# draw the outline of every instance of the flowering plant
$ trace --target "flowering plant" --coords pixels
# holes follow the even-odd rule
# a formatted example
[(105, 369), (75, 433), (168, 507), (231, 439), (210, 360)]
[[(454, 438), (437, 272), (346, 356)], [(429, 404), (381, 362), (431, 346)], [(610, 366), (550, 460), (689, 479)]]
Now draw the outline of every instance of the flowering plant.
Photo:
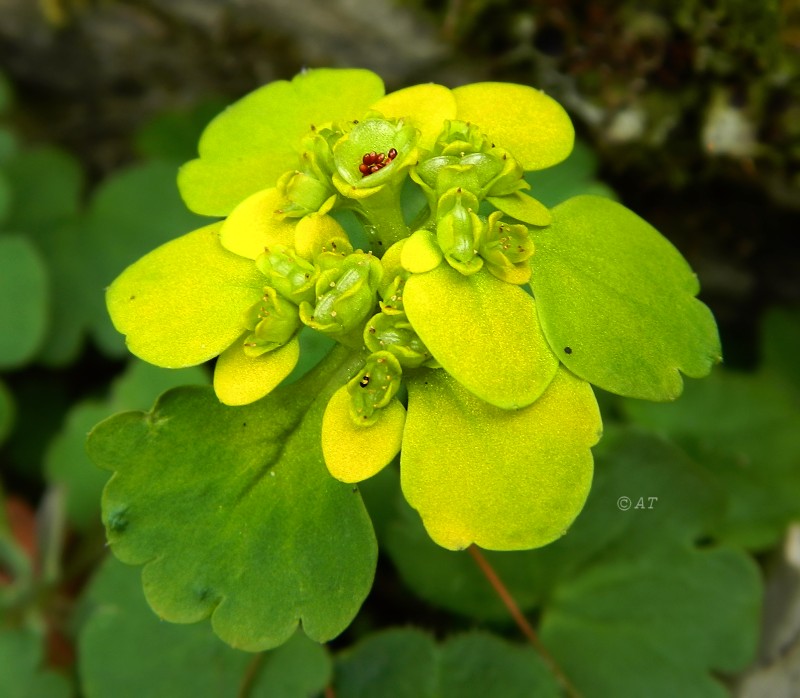
[[(89, 441), (96, 462), (116, 472), (104, 493), (104, 516), (112, 549), (125, 561), (145, 564), (145, 586), (151, 605), (166, 618), (186, 622), (214, 613), (215, 629), (226, 641), (253, 650), (285, 641), (300, 617), (309, 636), (327, 640), (346, 626), (369, 588), (375, 560), (375, 537), (355, 486), (399, 458), (402, 491), (435, 542), (448, 549), (529, 550), (564, 535), (586, 501), (592, 478), (592, 447), (601, 436), (601, 418), (590, 383), (619, 395), (656, 400), (672, 400), (682, 392), (682, 374), (702, 378), (721, 355), (712, 313), (697, 299), (698, 281), (681, 255), (656, 230), (619, 203), (597, 196), (576, 196), (548, 210), (522, 176), (562, 162), (573, 148), (574, 130), (564, 109), (542, 92), (522, 85), (481, 83), (451, 89), (428, 83), (385, 95), (381, 79), (365, 70), (313, 70), (255, 91), (218, 116), (200, 138), (199, 157), (181, 168), (178, 185), (189, 208), (222, 219), (159, 247), (127, 269), (107, 290), (109, 313), (134, 355), (172, 369), (215, 360), (213, 394), (204, 389), (167, 392), (149, 415), (129, 413), (100, 424)], [(316, 364), (321, 337), (334, 347)]]

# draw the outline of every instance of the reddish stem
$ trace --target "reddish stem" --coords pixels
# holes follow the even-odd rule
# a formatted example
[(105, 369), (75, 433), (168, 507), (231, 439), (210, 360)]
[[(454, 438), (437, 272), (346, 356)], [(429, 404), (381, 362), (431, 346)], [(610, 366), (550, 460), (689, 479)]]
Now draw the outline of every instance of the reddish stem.
[(569, 698), (579, 698), (580, 694), (558, 665), (553, 657), (541, 641), (534, 629), (522, 612), (511, 594), (494, 569), (478, 548), (473, 544), (467, 549), (478, 566), (509, 612), (515, 623), (526, 638), (543, 659)]

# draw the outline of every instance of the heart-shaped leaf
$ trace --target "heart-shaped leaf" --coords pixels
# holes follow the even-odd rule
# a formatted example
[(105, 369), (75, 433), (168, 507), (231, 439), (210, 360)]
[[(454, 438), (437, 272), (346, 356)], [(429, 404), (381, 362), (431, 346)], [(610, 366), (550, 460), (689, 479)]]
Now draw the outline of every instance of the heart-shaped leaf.
[(160, 616), (176, 622), (194, 622), (210, 615), (215, 632), (233, 646), (254, 651), (274, 647), (288, 640), (300, 621), (308, 637), (325, 642), (340, 633), (352, 620), (371, 585), (377, 550), (370, 522), (356, 489), (332, 479), (324, 466), (320, 444), (321, 415), (329, 397), (348, 378), (357, 364), (346, 349), (333, 352), (319, 368), (295, 384), (279, 389), (260, 402), (238, 409), (220, 405), (210, 388), (178, 389), (164, 394), (151, 413), (124, 413), (100, 424), (89, 438), (90, 456), (102, 467), (116, 472), (104, 491), (103, 513), (112, 550), (123, 562), (145, 564), (143, 579), (147, 600)]
[(600, 196), (577, 196), (553, 208), (553, 223), (549, 228), (531, 231), (537, 248), (532, 260), (532, 285), (542, 328), (553, 350), (573, 373), (604, 389), (624, 396), (658, 400), (674, 400), (681, 392), (683, 383), (680, 373), (697, 378), (705, 376), (722, 355), (715, 321), (709, 309), (695, 297), (699, 289), (697, 278), (679, 252), (651, 226), (622, 205)]

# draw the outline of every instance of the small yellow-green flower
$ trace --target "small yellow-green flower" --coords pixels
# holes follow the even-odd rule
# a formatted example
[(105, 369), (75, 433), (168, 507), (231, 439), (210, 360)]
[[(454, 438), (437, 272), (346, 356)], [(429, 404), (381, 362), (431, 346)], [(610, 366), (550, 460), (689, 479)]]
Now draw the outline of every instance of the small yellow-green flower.
[[(620, 394), (668, 400), (680, 393), (680, 372), (701, 377), (720, 356), (716, 328), (708, 310), (694, 298), (698, 285), (683, 259), (659, 234), (621, 205), (595, 197), (576, 197), (551, 211), (529, 194), (523, 173), (555, 165), (570, 154), (574, 135), (569, 117), (553, 99), (528, 86), (484, 82), (452, 89), (428, 83), (385, 95), (380, 78), (365, 70), (316, 70), (260, 88), (217, 116), (199, 143), (199, 158), (184, 165), (179, 174), (180, 189), (191, 210), (224, 219), (172, 241), (130, 266), (109, 288), (107, 300), (112, 319), (135, 355), (163, 367), (186, 367), (217, 357), (213, 385), (222, 403), (241, 406), (267, 395), (294, 369), (300, 355), (299, 329), (306, 326), (350, 349), (360, 366), (332, 395), (322, 421), (321, 446), (329, 470), (336, 479), (355, 483), (383, 469), (399, 452), (402, 489), (436, 543), (456, 550), (474, 543), (491, 549), (524, 549), (543, 545), (562, 535), (583, 506), (592, 478), (591, 446), (600, 438), (601, 420), (589, 381)], [(359, 222), (358, 230), (342, 227), (347, 216)]]

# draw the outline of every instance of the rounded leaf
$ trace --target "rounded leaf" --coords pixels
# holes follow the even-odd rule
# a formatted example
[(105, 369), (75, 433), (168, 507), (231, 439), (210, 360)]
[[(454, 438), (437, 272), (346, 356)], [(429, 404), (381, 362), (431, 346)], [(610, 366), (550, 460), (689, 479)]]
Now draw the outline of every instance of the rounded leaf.
[(272, 351), (253, 357), (245, 353), (241, 342), (235, 342), (218, 357), (214, 373), (214, 389), (220, 401), (226, 405), (237, 406), (251, 403), (269, 394), (290, 374), (298, 362), (300, 353), (300, 344), (296, 337), (286, 344)]
[(535, 301), (519, 287), (499, 280), (485, 270), (466, 277), (446, 264), (427, 273), (412, 275), (406, 283), (403, 298), (405, 310), (414, 330), (437, 361), (466, 388), (482, 399), (498, 407), (513, 409), (530, 404), (539, 397), (556, 374), (558, 361), (545, 340), (535, 316)]
[(350, 413), (351, 400), (346, 384), (335, 393), (327, 405), (322, 424), (322, 448), (325, 461), (329, 471), (334, 477), (344, 482), (355, 483), (373, 476), (392, 461), (400, 450), (406, 415), (406, 410), (397, 399), (392, 399), (388, 405), (381, 409), (377, 421), (370, 426), (356, 425)]
[(553, 223), (548, 229), (531, 231), (537, 250), (531, 261), (533, 286), (541, 325), (552, 348), (571, 371), (601, 388), (625, 396), (656, 400), (674, 400), (682, 391), (681, 371), (694, 379), (705, 376), (722, 355), (715, 321), (709, 309), (695, 297), (699, 289), (698, 279), (682, 256), (659, 232), (627, 208), (607, 198), (587, 195), (572, 198), (553, 209)]
[(519, 550), (543, 546), (562, 536), (583, 507), (591, 485), (593, 465), (590, 447), (598, 441), (601, 430), (600, 414), (590, 385), (561, 368), (543, 395), (529, 407), (514, 411), (500, 409), (481, 401), (440, 370), (428, 371), (409, 381), (409, 403), (401, 460), (401, 485), (408, 503), (417, 509), (431, 538), (442, 547), (454, 550), (464, 549), (473, 543), (492, 550)]
[(456, 102), (451, 90), (440, 85), (429, 83), (413, 86), (390, 93), (373, 104), (372, 108), (387, 118), (407, 119), (420, 133), (419, 146), (430, 149), (441, 131), (445, 121), (455, 119), (457, 111)]
[(263, 277), (252, 262), (225, 250), (220, 244), (218, 236), (219, 224), (212, 224), (162, 245), (126, 269), (109, 287), (106, 298), (109, 312), (116, 329), (127, 336), (127, 343), (131, 352), (150, 363), (169, 368), (176, 368), (199, 364), (217, 356), (243, 333), (242, 314), (263, 296)]
[(476, 124), (496, 145), (507, 149), (525, 170), (540, 170), (556, 164), (568, 156), (574, 144), (574, 129), (568, 115), (560, 104), (539, 90), (523, 85), (493, 82), (484, 82), (462, 86), (453, 90), (458, 109), (458, 119)]

